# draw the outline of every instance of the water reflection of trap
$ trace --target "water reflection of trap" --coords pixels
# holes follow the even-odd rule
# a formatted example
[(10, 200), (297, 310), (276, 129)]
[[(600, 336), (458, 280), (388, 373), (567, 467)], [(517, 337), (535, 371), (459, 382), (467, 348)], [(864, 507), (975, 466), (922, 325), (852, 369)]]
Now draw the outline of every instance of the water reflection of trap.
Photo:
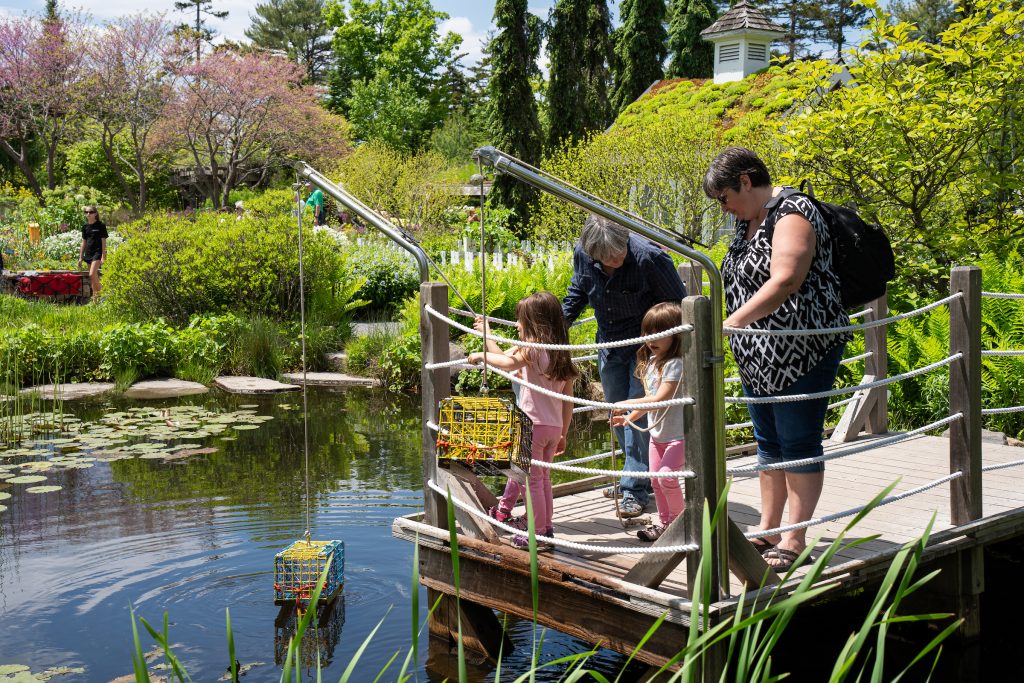
[(290, 602), (299, 602), (308, 603), (323, 571), (330, 559), (331, 563), (327, 578), (319, 597), (321, 603), (331, 601), (344, 586), (344, 542), (339, 540), (323, 541), (299, 540), (275, 556), (275, 578), (274, 582), (275, 596), (275, 604)]
[(437, 457), (439, 466), (448, 467), (453, 463), (462, 464), (479, 474), (500, 474), (499, 470), (513, 468), (529, 473), (531, 453), (532, 421), (511, 400), (494, 397), (450, 397), (441, 400), (438, 415)]
[[(335, 650), (340, 641), (345, 619), (345, 597), (343, 593), (333, 602), (319, 605), (304, 634), (298, 659), (303, 667), (312, 668), (319, 662), (320, 666), (326, 668), (332, 662)], [(298, 623), (303, 616), (300, 612), (287, 605), (281, 607), (274, 623), (274, 656), (276, 665), (281, 666), (286, 662), (290, 642), (294, 639)]]

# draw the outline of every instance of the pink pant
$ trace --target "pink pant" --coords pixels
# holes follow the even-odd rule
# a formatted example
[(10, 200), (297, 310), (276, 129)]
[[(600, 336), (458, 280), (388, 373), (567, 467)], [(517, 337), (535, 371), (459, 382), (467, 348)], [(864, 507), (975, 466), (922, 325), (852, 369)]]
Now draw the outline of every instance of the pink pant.
[[(530, 493), (534, 516), (535, 527), (539, 535), (552, 528), (553, 498), (550, 480), (550, 469), (533, 466), (530, 469), (529, 481)], [(545, 425), (534, 425), (532, 435), (531, 458), (552, 463), (555, 450), (561, 437), (561, 428)], [(524, 491), (524, 485), (510, 478), (498, 506), (505, 511), (511, 511)]]
[[(661, 525), (666, 526), (678, 516), (684, 510), (684, 501), (679, 478), (651, 478)], [(649, 463), (651, 472), (677, 472), (683, 468), (685, 457), (685, 440), (679, 440), (661, 443), (651, 438), (649, 450)]]

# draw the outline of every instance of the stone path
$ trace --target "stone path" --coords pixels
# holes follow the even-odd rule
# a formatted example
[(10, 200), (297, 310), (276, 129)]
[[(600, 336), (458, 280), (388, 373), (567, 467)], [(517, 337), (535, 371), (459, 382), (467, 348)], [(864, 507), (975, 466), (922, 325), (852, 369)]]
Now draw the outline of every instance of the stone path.
[(266, 378), (246, 376), (222, 376), (215, 380), (214, 384), (224, 390), (232, 393), (247, 394), (263, 394), (297, 390), (299, 388), (293, 384), (287, 384)]
[(68, 383), (56, 385), (50, 384), (31, 387), (21, 390), (22, 394), (38, 393), (43, 400), (73, 400), (86, 398), (103, 394), (114, 389), (116, 384), (110, 383), (103, 383), (91, 382), (89, 383)]
[[(323, 386), (346, 387), (352, 386), (373, 387), (381, 385), (378, 379), (335, 372), (306, 372), (306, 385), (311, 386)], [(301, 385), (303, 381), (303, 376), (301, 372), (295, 373), (285, 373), (281, 376), (284, 381), (296, 385)]]
[(140, 399), (152, 399), (169, 398), (200, 394), (208, 392), (209, 388), (202, 384), (177, 379), (168, 378), (141, 381), (134, 384), (124, 393), (125, 398)]

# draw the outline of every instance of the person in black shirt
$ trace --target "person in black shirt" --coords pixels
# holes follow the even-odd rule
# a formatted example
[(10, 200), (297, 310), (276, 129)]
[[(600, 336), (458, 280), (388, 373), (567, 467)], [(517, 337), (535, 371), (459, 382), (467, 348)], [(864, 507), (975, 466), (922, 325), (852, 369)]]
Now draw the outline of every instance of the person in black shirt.
[(91, 205), (84, 208), (86, 222), (82, 227), (82, 240), (80, 248), (80, 255), (78, 261), (79, 267), (83, 262), (89, 264), (89, 274), (93, 297), (99, 296), (101, 286), (99, 272), (101, 265), (105, 261), (107, 253), (106, 241), (109, 236), (105, 225), (99, 218), (97, 207)]

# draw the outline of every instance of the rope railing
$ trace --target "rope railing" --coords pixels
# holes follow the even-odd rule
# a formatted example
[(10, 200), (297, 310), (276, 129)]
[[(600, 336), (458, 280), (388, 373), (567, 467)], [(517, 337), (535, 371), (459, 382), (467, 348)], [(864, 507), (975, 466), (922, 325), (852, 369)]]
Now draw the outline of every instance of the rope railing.
[(848, 315), (849, 320), (853, 320), (865, 316), (875, 311), (874, 307), (868, 307), (864, 309)]
[[(625, 407), (615, 403), (589, 400), (556, 392), (532, 383), (504, 370), (491, 366), (490, 371), (506, 378), (515, 383), (550, 397), (597, 409), (615, 409)], [(632, 404), (628, 405), (629, 409), (652, 410), (678, 405), (693, 405), (696, 401), (691, 397), (681, 397), (662, 401)], [(449, 361), (441, 363), (428, 363), (423, 366), (428, 370), (461, 365), (471, 369), (475, 367), (462, 361)]]
[(986, 297), (1000, 299), (1009, 299), (1020, 300), (1024, 299), (1024, 294), (1016, 293), (988, 292), (984, 291), (982, 293), (982, 297)]
[[(556, 547), (587, 553), (604, 554), (643, 554), (647, 555), (697, 552), (700, 548), (695, 544), (688, 544), (664, 546), (601, 546), (589, 544), (584, 544), (553, 537), (537, 535), (535, 539), (539, 542), (548, 543)], [(468, 504), (441, 487), (431, 479), (427, 481), (428, 487), (446, 498), (457, 508), (510, 534), (523, 534), (522, 530), (510, 526), (496, 520), (474, 506)]]
[(842, 458), (908, 440), (923, 433), (946, 425), (963, 418), (963, 413), (957, 413), (927, 425), (890, 437), (881, 438), (859, 446), (835, 451), (814, 457), (763, 465), (754, 463), (727, 468), (727, 474), (734, 475), (748, 475), (764, 471), (783, 470)]
[[(517, 322), (493, 316), (486, 316), (486, 319), (490, 322), (510, 327), (515, 327)], [(462, 316), (475, 319), (479, 314), (461, 309), (453, 308), (449, 308), (451, 312)], [(597, 319), (594, 315), (590, 317), (579, 319), (572, 323), (570, 327), (579, 326)]]
[[(760, 538), (776, 535), (790, 531), (808, 528), (820, 524), (852, 516), (866, 509), (866, 504), (806, 521), (767, 530), (757, 530), (750, 532), (745, 532), (744, 536), (749, 539)], [(905, 491), (899, 494), (886, 497), (875, 504), (875, 508), (893, 503), (936, 487), (963, 476), (963, 472), (957, 471), (916, 488)]]
[[(688, 333), (693, 331), (693, 326), (688, 324), (677, 326), (655, 334), (640, 337), (608, 342), (598, 342), (586, 344), (550, 344), (522, 341), (490, 334), (488, 338), (498, 343), (527, 348), (533, 348), (549, 350), (590, 350), (638, 345), (646, 342), (671, 336), (684, 332)], [(482, 334), (474, 329), (461, 324), (442, 314), (427, 304), (422, 308), (430, 315), (468, 334), (482, 338)]]
[(697, 476), (695, 472), (689, 470), (652, 472), (647, 470), (640, 471), (620, 470), (613, 470), (594, 468), (585, 468), (560, 462), (550, 462), (535, 460), (531, 460), (531, 465), (551, 470), (562, 471), (569, 473), (624, 478), (629, 477), (650, 479), (661, 478), (693, 479)]
[(963, 354), (959, 352), (942, 360), (902, 374), (877, 380), (869, 383), (814, 393), (773, 396), (743, 397), (726, 397), (724, 402), (729, 403), (755, 404), (794, 402), (837, 396), (852, 392), (884, 386), (923, 374), (947, 365), (963, 357)]
[[(827, 410), (831, 410), (854, 402), (860, 399), (855, 396), (837, 402), (831, 403), (827, 406)], [(749, 428), (753, 426), (753, 422), (743, 422), (745, 423), (726, 424), (726, 430), (733, 430), (743, 428)]]
[(984, 357), (1017, 357), (1024, 356), (1024, 350), (982, 350), (980, 354)]
[[(874, 355), (874, 351), (868, 351), (868, 352), (845, 358), (840, 361), (840, 365), (847, 365), (870, 357)], [(743, 380), (739, 377), (727, 377), (723, 380), (727, 383), (739, 383)]]
[(1009, 406), (1011, 407), (992, 408), (980, 410), (982, 415), (992, 415), (1016, 413), (1024, 411), (1024, 406)]
[(1020, 466), (1024, 464), (1024, 459), (1002, 463), (996, 463), (981, 467), (981, 472), (986, 472)]
[(813, 336), (828, 335), (865, 330), (890, 324), (902, 320), (917, 316), (961, 298), (964, 293), (958, 292), (949, 296), (915, 310), (889, 317), (861, 324), (830, 328), (796, 329), (764, 329), (723, 327), (723, 332), (740, 335), (789, 336)]

